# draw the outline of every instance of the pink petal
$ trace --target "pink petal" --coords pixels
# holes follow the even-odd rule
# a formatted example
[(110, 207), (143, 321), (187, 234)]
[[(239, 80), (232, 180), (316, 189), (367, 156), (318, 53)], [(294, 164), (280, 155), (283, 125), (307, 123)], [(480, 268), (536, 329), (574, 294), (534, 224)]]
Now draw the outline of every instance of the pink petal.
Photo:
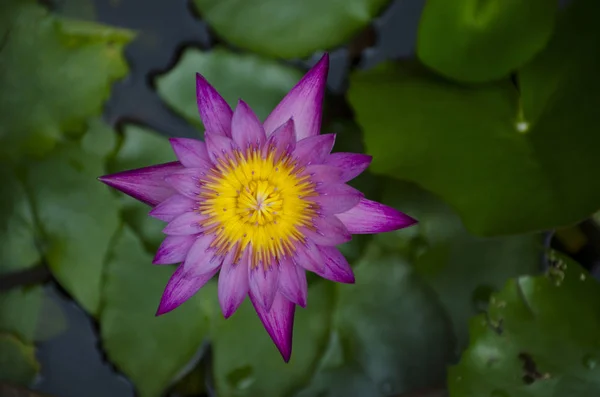
[(231, 122), (233, 113), (230, 107), (217, 91), (209, 84), (203, 76), (197, 73), (196, 76), (196, 84), (197, 104), (201, 119), (205, 127), (204, 131), (224, 136), (231, 137)]
[(281, 293), (276, 293), (273, 303), (269, 311), (265, 311), (262, 305), (258, 303), (257, 298), (250, 293), (250, 299), (260, 319), (269, 335), (280, 352), (285, 362), (288, 362), (291, 356), (292, 348), (293, 325), (295, 310), (295, 305), (284, 297)]
[(279, 269), (278, 264), (274, 262), (267, 270), (263, 268), (262, 264), (254, 268), (248, 267), (249, 290), (256, 299), (255, 303), (262, 306), (263, 309), (267, 311), (271, 309), (275, 295), (278, 290), (279, 274)]
[(180, 265), (173, 274), (168, 282), (161, 299), (156, 315), (158, 316), (164, 314), (173, 310), (189, 299), (197, 292), (213, 277), (216, 272), (197, 277), (189, 277), (185, 272), (182, 265)]
[(320, 206), (320, 213), (326, 215), (338, 214), (349, 210), (357, 205), (364, 196), (364, 194), (358, 190), (348, 185), (339, 183), (341, 184), (332, 184), (326, 185), (321, 189), (321, 193), (317, 196), (308, 198), (312, 201), (316, 203)]
[(261, 147), (267, 139), (262, 124), (250, 107), (244, 102), (244, 101), (240, 100), (234, 112), (232, 120), (232, 137), (236, 144), (243, 150), (247, 149), (250, 145), (254, 145), (257, 147)]
[(325, 54), (321, 59), (299, 82), (283, 99), (264, 122), (264, 127), (268, 137), (271, 135), (275, 129), (291, 118), (294, 118), (297, 139), (300, 140), (310, 136), (318, 135), (320, 131), (323, 99), (325, 93), (329, 62), (328, 54)]
[(321, 217), (317, 217), (313, 219), (313, 224), (316, 229), (315, 232), (306, 228), (303, 229), (304, 234), (318, 245), (331, 246), (342, 244), (351, 240), (351, 235), (343, 223), (335, 216), (325, 216)]
[(372, 160), (372, 156), (363, 154), (349, 153), (333, 153), (328, 156), (324, 163), (341, 168), (342, 173), (341, 178), (343, 182), (347, 182), (353, 179), (362, 173), (370, 164)]
[(216, 256), (214, 250), (209, 247), (214, 240), (214, 235), (210, 234), (208, 235), (200, 235), (189, 250), (188, 254), (185, 259), (183, 266), (186, 272), (193, 276), (199, 276), (210, 273), (218, 269), (221, 265), (223, 261), (223, 257)]
[(206, 133), (205, 138), (206, 143), (209, 157), (214, 164), (218, 164), (218, 158), (224, 159), (233, 157), (233, 150), (237, 148), (237, 146), (234, 141), (230, 138), (224, 136)]
[[(225, 318), (229, 318), (240, 306), (248, 292), (248, 271), (249, 259), (247, 254), (248, 250), (246, 250), (239, 261), (234, 265), (232, 255), (228, 255), (224, 260), (219, 276), (218, 285), (218, 296), (221, 309)], [(232, 253), (236, 250), (229, 250)]]
[(296, 144), (296, 140), (293, 119), (290, 119), (275, 130), (268, 139), (265, 147), (270, 151), (274, 151), (275, 155), (274, 157), (276, 161), (280, 159), (280, 157), (286, 154), (290, 154), (294, 151)]
[(109, 175), (102, 176), (97, 178), (102, 182), (138, 200), (151, 206), (154, 206), (165, 200), (176, 192), (164, 181), (166, 176), (176, 171), (183, 169), (183, 165), (178, 162), (172, 162), (131, 170), (125, 171)]
[(185, 260), (189, 250), (197, 239), (197, 236), (187, 235), (185, 236), (166, 236), (158, 249), (155, 257), (152, 263), (158, 265), (179, 263)]
[(201, 233), (204, 229), (204, 221), (209, 217), (192, 210), (192, 212), (187, 212), (179, 216), (173, 220), (163, 229), (163, 233), (170, 235), (184, 235), (197, 234)]
[(307, 301), (307, 280), (305, 270), (301, 267), (296, 265), (291, 259), (286, 257), (280, 260), (279, 291), (286, 298), (292, 302), (302, 307), (306, 307)]
[(179, 194), (175, 194), (152, 209), (149, 213), (149, 215), (162, 221), (169, 222), (178, 216), (186, 212), (192, 211), (196, 209), (198, 205), (197, 201), (194, 200)]
[(317, 164), (315, 165), (310, 165), (305, 168), (304, 174), (309, 175), (311, 180), (318, 186), (323, 184), (336, 183), (341, 183), (341, 170), (336, 167), (328, 165)]
[(401, 229), (417, 223), (417, 221), (409, 216), (393, 208), (374, 201), (362, 198), (357, 206), (343, 213), (335, 215), (346, 227), (351, 234), (372, 234)]
[(336, 282), (352, 284), (356, 281), (352, 269), (343, 255), (336, 247), (332, 247), (320, 246), (319, 249), (325, 262), (325, 265), (322, 272), (316, 273), (322, 277)]
[(293, 154), (299, 161), (300, 164), (320, 164), (325, 161), (333, 148), (335, 141), (335, 134), (325, 134), (323, 135), (318, 135), (305, 138), (297, 142), (296, 148)]
[(324, 265), (324, 261), (316, 244), (310, 240), (308, 240), (304, 243), (299, 243), (295, 244), (295, 250), (293, 258), (293, 261), (295, 265), (312, 272), (317, 273), (323, 269)]
[(178, 192), (190, 198), (195, 199), (200, 192), (200, 180), (203, 173), (200, 169), (190, 168), (184, 168), (184, 169), (174, 172), (165, 177), (165, 182)]
[(196, 139), (182, 138), (170, 138), (169, 140), (174, 151), (178, 159), (185, 167), (196, 168), (204, 168), (212, 166), (209, 158), (205, 143)]

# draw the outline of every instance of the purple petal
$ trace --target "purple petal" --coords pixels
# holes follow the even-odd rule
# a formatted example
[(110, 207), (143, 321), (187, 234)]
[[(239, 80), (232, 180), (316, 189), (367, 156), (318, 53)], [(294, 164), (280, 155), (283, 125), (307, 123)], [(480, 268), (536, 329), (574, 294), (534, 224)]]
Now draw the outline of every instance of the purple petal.
[(304, 227), (303, 231), (306, 236), (318, 245), (331, 246), (342, 244), (351, 240), (351, 235), (343, 223), (335, 216), (326, 216), (322, 217), (317, 217), (313, 219), (313, 225), (316, 230), (310, 230)]
[(261, 147), (267, 139), (262, 124), (250, 107), (244, 102), (244, 101), (240, 100), (234, 112), (232, 120), (232, 135), (234, 142), (243, 150), (244, 150), (251, 145), (255, 145), (257, 147)]
[[(247, 253), (247, 249), (237, 263), (233, 263), (233, 258), (231, 254), (224, 259), (222, 267), (219, 275), (218, 286), (218, 297), (224, 318), (228, 318), (239, 308), (249, 290), (248, 281), (248, 273), (249, 259)], [(236, 251), (230, 250), (230, 254)]]
[(305, 138), (297, 142), (296, 148), (293, 154), (298, 160), (300, 164), (320, 164), (325, 161), (333, 148), (335, 141), (335, 134), (325, 134), (323, 135), (318, 135)]
[(268, 269), (263, 268), (262, 264), (254, 268), (248, 267), (249, 290), (257, 300), (254, 302), (261, 306), (266, 311), (270, 310), (277, 291), (278, 291), (279, 273), (279, 269), (278, 264), (274, 262)]
[(296, 144), (296, 140), (293, 119), (290, 119), (277, 128), (268, 139), (265, 147), (269, 150), (275, 152), (275, 161), (279, 160), (284, 154), (290, 154), (294, 151)]
[(121, 172), (109, 175), (102, 176), (97, 178), (102, 182), (138, 200), (151, 206), (154, 206), (165, 200), (176, 192), (164, 181), (166, 176), (176, 171), (183, 169), (183, 165), (178, 162), (172, 162), (163, 164)]
[(203, 223), (209, 217), (194, 211), (190, 212), (187, 212), (179, 216), (173, 220), (163, 229), (163, 233), (170, 235), (184, 235), (197, 234), (201, 233), (204, 229)]
[(197, 277), (190, 277), (185, 273), (182, 265), (180, 265), (173, 274), (168, 282), (161, 299), (156, 315), (158, 316), (164, 314), (173, 310), (189, 299), (197, 292), (213, 277), (216, 272)]
[(327, 215), (342, 213), (356, 206), (364, 196), (364, 194), (358, 190), (346, 184), (330, 184), (324, 186), (318, 196), (308, 198), (320, 206), (320, 213)]
[(276, 293), (271, 309), (267, 312), (254, 296), (250, 292), (249, 297), (260, 319), (269, 335), (280, 352), (285, 362), (288, 362), (291, 356), (294, 315), (295, 311), (295, 304), (286, 299), (282, 294)]
[(363, 154), (349, 153), (334, 153), (329, 155), (325, 162), (327, 164), (341, 168), (342, 175), (341, 176), (342, 182), (347, 182), (353, 179), (362, 173), (370, 164), (372, 160), (372, 156)]
[(170, 138), (169, 140), (176, 155), (179, 160), (185, 167), (196, 168), (204, 168), (212, 166), (209, 158), (205, 143), (196, 139), (182, 138)]
[(193, 276), (198, 276), (210, 273), (218, 269), (221, 265), (223, 261), (223, 257), (216, 256), (214, 250), (209, 247), (214, 240), (215, 236), (211, 234), (209, 235), (200, 235), (190, 249), (184, 261), (183, 266), (186, 272)]
[(280, 260), (279, 291), (286, 298), (292, 302), (302, 307), (306, 307), (307, 301), (307, 279), (305, 270), (301, 267), (296, 265), (291, 259), (286, 257)]
[(310, 240), (308, 240), (304, 243), (295, 243), (295, 250), (293, 258), (295, 265), (312, 272), (317, 273), (322, 270), (324, 266), (324, 262), (319, 250), (316, 244)]
[(327, 53), (321, 59), (299, 82), (283, 99), (267, 118), (264, 123), (264, 127), (268, 137), (278, 127), (291, 118), (294, 118), (297, 139), (300, 140), (310, 136), (318, 135), (320, 131), (323, 101), (326, 85), (329, 63), (329, 58)]
[(317, 164), (315, 165), (310, 165), (305, 168), (304, 174), (309, 175), (311, 180), (318, 186), (323, 184), (336, 183), (341, 183), (341, 170), (336, 167), (328, 165)]
[(196, 201), (182, 195), (176, 194), (170, 197), (152, 209), (149, 213), (149, 215), (162, 221), (169, 222), (178, 216), (186, 212), (192, 211), (196, 209), (198, 205)]
[(184, 169), (174, 172), (165, 177), (166, 183), (183, 195), (187, 196), (189, 198), (195, 199), (200, 192), (200, 177), (202, 172), (200, 169), (190, 168), (184, 168)]
[(320, 246), (319, 249), (325, 262), (325, 265), (322, 272), (317, 273), (319, 276), (336, 282), (352, 284), (356, 281), (352, 269), (343, 255), (336, 247), (332, 247)]
[(197, 236), (187, 235), (185, 236), (166, 236), (165, 238), (159, 247), (152, 263), (158, 265), (179, 263), (185, 260), (189, 250), (197, 239)]
[(226, 159), (228, 157), (233, 157), (233, 149), (238, 148), (234, 141), (230, 138), (224, 136), (206, 133), (205, 138), (206, 143), (209, 157), (214, 164), (218, 164), (218, 158)]
[(346, 227), (351, 234), (372, 234), (401, 229), (417, 223), (417, 221), (409, 216), (395, 209), (377, 202), (362, 198), (358, 205), (343, 213), (335, 215)]
[(201, 119), (207, 132), (224, 136), (231, 137), (231, 122), (233, 113), (230, 107), (217, 91), (209, 84), (203, 76), (197, 73), (196, 76), (196, 86), (197, 104)]

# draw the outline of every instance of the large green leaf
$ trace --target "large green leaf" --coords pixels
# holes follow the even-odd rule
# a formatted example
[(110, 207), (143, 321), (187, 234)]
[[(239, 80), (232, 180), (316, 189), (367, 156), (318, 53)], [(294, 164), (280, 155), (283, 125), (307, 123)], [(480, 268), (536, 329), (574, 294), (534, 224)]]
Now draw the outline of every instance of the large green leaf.
[(287, 395), (309, 379), (327, 341), (334, 295), (332, 286), (320, 281), (309, 288), (308, 304), (307, 309), (297, 308), (296, 313), (292, 357), (289, 363), (285, 363), (269, 337), (249, 301), (245, 301), (235, 314), (231, 318), (224, 320), (219, 310), (214, 310), (218, 319), (212, 331), (212, 339), (214, 351), (214, 367), (216, 387), (219, 397), (242, 396), (278, 397)]
[(34, 354), (34, 349), (32, 345), (24, 343), (14, 336), (7, 333), (0, 333), (0, 381), (5, 381), (28, 385), (34, 378), (39, 369), (39, 365), (36, 360)]
[(238, 99), (242, 99), (250, 105), (260, 119), (264, 120), (283, 97), (301, 79), (301, 72), (291, 67), (280, 64), (275, 61), (250, 54), (238, 54), (218, 48), (209, 52), (202, 52), (196, 49), (187, 49), (175, 68), (166, 74), (158, 77), (156, 83), (158, 93), (169, 105), (195, 125), (201, 126), (196, 100), (195, 74), (200, 73), (216, 88), (232, 108), (236, 106)]
[[(135, 125), (125, 125), (122, 143), (115, 157), (109, 164), (109, 172), (116, 172), (176, 161), (176, 157), (167, 138), (152, 130)], [(140, 237), (150, 251), (155, 251), (165, 237), (162, 231), (165, 226), (164, 222), (149, 216), (150, 206), (119, 193), (119, 198), (122, 204), (123, 217), (128, 224)]]
[(410, 228), (375, 236), (375, 241), (393, 250), (403, 252), (408, 257), (416, 270), (437, 293), (443, 305), (452, 319), (459, 350), (465, 348), (468, 342), (468, 319), (482, 309), (481, 304), (487, 302), (491, 292), (502, 287), (509, 278), (527, 274), (537, 273), (541, 267), (542, 246), (541, 235), (533, 234), (488, 238), (481, 238), (470, 235), (465, 229), (457, 214), (446, 204), (432, 194), (412, 184), (389, 180), (384, 189), (382, 201), (399, 209), (419, 220), (418, 224)]
[(27, 188), (31, 195), (34, 207), (44, 234), (44, 246), (45, 256), (52, 272), (59, 282), (88, 312), (95, 314), (99, 305), (101, 281), (103, 266), (111, 241), (119, 225), (117, 200), (110, 194), (109, 189), (95, 179), (105, 173), (103, 157), (83, 151), (77, 144), (69, 143), (60, 145), (49, 155), (40, 161), (32, 162), (27, 170), (26, 181)]
[(596, 147), (600, 146), (600, 134), (589, 129), (596, 123), (596, 110), (600, 105), (600, 80), (593, 77), (600, 68), (600, 52), (588, 50), (600, 46), (600, 25), (593, 20), (600, 6), (595, 0), (575, 0), (570, 8), (563, 13), (555, 35), (546, 49), (520, 75), (522, 98), (509, 81), (473, 88), (467, 88), (446, 82), (412, 65), (385, 65), (378, 69), (354, 75), (351, 82), (350, 99), (364, 131), (367, 152), (375, 156), (371, 169), (376, 172), (413, 181), (439, 195), (457, 209), (467, 227), (476, 234), (493, 235), (547, 229), (576, 222), (600, 208), (600, 185), (589, 182), (596, 178), (597, 159)]
[(291, 58), (306, 57), (318, 50), (325, 50), (341, 45), (366, 26), (382, 9), (389, 0), (349, 0), (342, 3), (335, 0), (306, 0), (302, 1), (286, 0), (194, 0), (195, 5), (203, 17), (219, 36), (238, 47), (276, 58)]
[(479, 315), (471, 320), (471, 343), (457, 366), (451, 368), (448, 379), (451, 397), (509, 396), (514, 397), (584, 397), (600, 395), (600, 367), (598, 363), (600, 351), (600, 285), (582, 267), (567, 259), (558, 257), (547, 275), (536, 277), (521, 277), (509, 281), (502, 291), (492, 297), (487, 315)]
[(36, 333), (39, 329), (39, 317), (42, 313), (41, 311), (43, 295), (43, 290), (41, 286), (29, 286), (25, 287), (19, 287), (0, 293), (0, 332), (11, 333), (23, 341), (32, 342), (36, 339)]
[(504, 77), (524, 64), (545, 46), (552, 34), (558, 2), (545, 0), (485, 0), (460, 0), (451, 2), (444, 0), (427, 0), (420, 21), (417, 46), (417, 54), (424, 63), (447, 77), (468, 82), (480, 82)]
[(447, 365), (452, 358), (454, 349), (454, 341), (450, 324), (435, 294), (411, 268), (408, 263), (396, 254), (383, 253), (376, 245), (371, 245), (364, 258), (355, 268), (356, 285), (337, 285), (338, 297), (335, 308), (333, 326), (334, 333), (325, 356), (309, 385), (297, 395), (304, 396), (326, 395), (331, 396), (359, 395), (364, 397), (397, 395), (414, 389), (418, 389), (443, 380)]
[(89, 23), (63, 20), (50, 15), (47, 10), (32, 0), (16, 1), (3, 1), (0, 11), (7, 23), (0, 49), (0, 85), (2, 89), (0, 96), (0, 157), (16, 158), (20, 153), (39, 154), (48, 152), (65, 133), (84, 132), (86, 118), (100, 113), (102, 104), (108, 96), (111, 82), (127, 73), (127, 67), (122, 57), (122, 48), (132, 37), (129, 32)]
[(198, 294), (173, 312), (157, 317), (155, 315), (162, 293), (174, 269), (170, 266), (153, 266), (151, 256), (145, 252), (139, 240), (129, 228), (125, 227), (114, 243), (110, 259), (107, 264), (103, 295), (103, 302), (100, 317), (100, 330), (103, 346), (110, 360), (133, 381), (140, 396), (145, 397), (160, 396), (173, 379), (197, 351), (208, 332), (210, 312), (203, 313), (207, 303), (203, 302), (202, 293)]

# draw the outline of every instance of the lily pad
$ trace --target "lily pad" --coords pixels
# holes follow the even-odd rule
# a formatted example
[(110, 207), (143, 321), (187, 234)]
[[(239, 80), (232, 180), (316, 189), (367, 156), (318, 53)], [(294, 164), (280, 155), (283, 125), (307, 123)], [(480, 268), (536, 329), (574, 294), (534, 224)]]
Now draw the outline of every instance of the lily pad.
[[(127, 67), (122, 56), (122, 48), (133, 38), (130, 32), (86, 22), (71, 21), (54, 17), (43, 7), (32, 0), (3, 2), (0, 11), (9, 20), (7, 30), (2, 38), (0, 65), (0, 84), (3, 88), (0, 98), (0, 143), (0, 157), (16, 158), (20, 153), (31, 154), (41, 154), (49, 152), (64, 134), (74, 135), (84, 133), (86, 118), (101, 113), (103, 102), (108, 96), (111, 83), (127, 73)], [(44, 67), (40, 67), (39, 59), (44, 59)]]
[(33, 345), (23, 343), (19, 339), (12, 335), (7, 333), (0, 333), (0, 381), (4, 381), (27, 385), (32, 382), (39, 369), (39, 365), (35, 358)]
[(451, 368), (448, 379), (451, 397), (507, 396), (514, 397), (554, 397), (563, 396), (582, 397), (600, 394), (600, 340), (598, 336), (600, 332), (600, 285), (579, 265), (564, 257), (557, 257), (548, 274), (536, 277), (525, 276), (510, 280), (501, 292), (492, 296), (488, 313), (472, 319), (470, 328), (471, 340), (469, 348), (465, 351), (459, 364)]
[(509, 278), (527, 274), (537, 274), (541, 268), (542, 248), (542, 236), (538, 234), (528, 234), (488, 238), (476, 237), (467, 232), (457, 214), (448, 205), (432, 194), (412, 184), (389, 180), (385, 185), (382, 201), (407, 213), (420, 222), (410, 228), (375, 236), (375, 241), (394, 251), (403, 252), (410, 260), (415, 269), (437, 293), (441, 302), (452, 320), (454, 330), (457, 340), (457, 350), (462, 351), (468, 343), (468, 319), (484, 309), (490, 294), (504, 285)]
[(104, 349), (112, 362), (133, 381), (140, 396), (145, 397), (161, 396), (169, 385), (197, 351), (208, 333), (210, 312), (204, 314), (204, 309), (207, 305), (202, 298), (202, 293), (198, 294), (176, 310), (160, 317), (155, 316), (162, 292), (174, 270), (172, 266), (152, 266), (152, 256), (145, 252), (140, 241), (129, 228), (124, 227), (121, 234), (114, 242), (110, 259), (107, 264), (103, 294), (103, 303), (100, 318), (100, 332)]
[(559, 1), (535, 0), (524, 2), (520, 0), (489, 0), (484, 2), (477, 0), (462, 0), (450, 2), (443, 0), (427, 0), (420, 20), (417, 45), (417, 54), (425, 64), (447, 77), (466, 82), (482, 82), (504, 77), (522, 66), (545, 47), (552, 34)]
[(215, 87), (233, 109), (240, 98), (247, 102), (261, 120), (265, 119), (284, 96), (302, 78), (302, 72), (292, 67), (283, 65), (275, 61), (252, 54), (238, 54), (219, 48), (206, 52), (190, 48), (185, 51), (175, 68), (166, 74), (158, 77), (156, 83), (158, 92), (165, 102), (194, 125), (202, 127), (196, 102), (196, 95), (195, 74), (200, 73)]
[(385, 0), (349, 0), (342, 5), (337, 0), (306, 0), (302, 2), (291, 0), (193, 0), (194, 4), (204, 19), (222, 38), (238, 47), (268, 56), (279, 58), (304, 58), (319, 50), (325, 50), (343, 44), (368, 25), (389, 1)]
[[(176, 157), (167, 138), (154, 131), (147, 128), (135, 125), (125, 125), (123, 133), (123, 139), (116, 155), (109, 163), (109, 172), (117, 172), (175, 161)], [(166, 225), (164, 222), (149, 216), (150, 207), (145, 204), (124, 195), (118, 194), (122, 207), (123, 218), (128, 224), (140, 237), (149, 251), (154, 252), (165, 237), (162, 231)]]
[(589, 48), (600, 47), (600, 26), (592, 18), (600, 9), (600, 4), (592, 0), (577, 0), (561, 13), (556, 31), (547, 48), (526, 67), (520, 75), (521, 97), (509, 81), (472, 88), (450, 83), (430, 74), (413, 64), (387, 64), (370, 72), (355, 74), (352, 78), (349, 96), (364, 134), (368, 154), (374, 155), (371, 171), (415, 182), (440, 196), (458, 211), (468, 229), (479, 235), (511, 234), (549, 229), (574, 223), (590, 215), (600, 208), (600, 185), (588, 182), (596, 178), (597, 160), (596, 147), (600, 146), (600, 134), (589, 131), (596, 119), (596, 110), (600, 105), (600, 80), (593, 77), (600, 68), (600, 52), (590, 52)]
[(39, 318), (41, 311), (43, 295), (43, 290), (41, 286), (29, 286), (27, 287), (19, 287), (0, 293), (0, 333), (9, 333), (26, 342), (31, 343), (36, 339), (36, 331), (38, 330)]
[(101, 281), (104, 262), (113, 237), (119, 226), (118, 211), (118, 203), (106, 187), (95, 179), (104, 173), (104, 159), (92, 153), (85, 152), (77, 144), (69, 143), (59, 146), (49, 155), (42, 160), (31, 163), (26, 174), (26, 186), (30, 193), (38, 220), (43, 230), (43, 245), (47, 262), (53, 274), (61, 285), (91, 314), (96, 314), (99, 305)]

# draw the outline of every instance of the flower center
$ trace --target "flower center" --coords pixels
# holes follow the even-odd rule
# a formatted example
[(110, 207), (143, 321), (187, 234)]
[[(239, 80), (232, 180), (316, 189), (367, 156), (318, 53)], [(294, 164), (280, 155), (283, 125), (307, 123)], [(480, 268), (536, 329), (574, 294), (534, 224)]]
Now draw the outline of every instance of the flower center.
[(306, 198), (315, 195), (314, 185), (289, 155), (278, 156), (272, 150), (265, 154), (259, 149), (248, 149), (245, 153), (234, 151), (233, 156), (219, 160), (218, 165), (208, 172), (199, 197), (199, 212), (209, 216), (204, 225), (207, 233), (214, 233), (216, 237), (212, 246), (222, 255), (234, 249), (234, 262), (238, 260), (244, 249), (251, 248), (251, 265), (254, 267), (260, 265), (269, 266), (273, 260), (293, 253), (295, 243), (303, 241), (302, 227), (311, 227), (311, 220), (316, 214), (316, 206)]

